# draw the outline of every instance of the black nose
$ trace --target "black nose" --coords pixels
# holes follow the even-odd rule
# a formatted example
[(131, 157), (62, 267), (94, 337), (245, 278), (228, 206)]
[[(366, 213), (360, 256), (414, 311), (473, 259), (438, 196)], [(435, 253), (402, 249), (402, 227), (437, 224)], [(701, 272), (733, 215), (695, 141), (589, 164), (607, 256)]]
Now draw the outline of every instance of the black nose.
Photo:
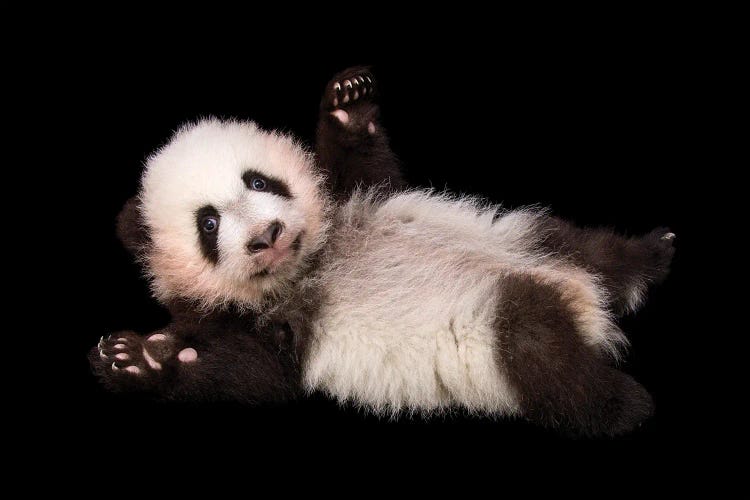
[(282, 224), (275, 222), (270, 224), (262, 234), (252, 239), (247, 246), (248, 250), (253, 254), (272, 247), (282, 231)]

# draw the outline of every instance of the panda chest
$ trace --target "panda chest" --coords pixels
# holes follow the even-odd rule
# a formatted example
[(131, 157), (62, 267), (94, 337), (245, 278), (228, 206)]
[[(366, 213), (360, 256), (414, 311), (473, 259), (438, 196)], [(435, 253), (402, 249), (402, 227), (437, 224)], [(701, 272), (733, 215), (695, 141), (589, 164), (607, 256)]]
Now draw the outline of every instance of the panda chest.
[(349, 337), (362, 337), (364, 342), (376, 339), (387, 342), (389, 338), (399, 342), (405, 339), (432, 338), (439, 332), (448, 329), (450, 324), (472, 322), (482, 315), (478, 311), (486, 306), (496, 280), (485, 271), (493, 263), (481, 252), (472, 252), (456, 245), (443, 228), (391, 219), (374, 221), (365, 231), (342, 231), (338, 236), (337, 249), (327, 263), (321, 275), (325, 296), (313, 325), (314, 334), (319, 339)]

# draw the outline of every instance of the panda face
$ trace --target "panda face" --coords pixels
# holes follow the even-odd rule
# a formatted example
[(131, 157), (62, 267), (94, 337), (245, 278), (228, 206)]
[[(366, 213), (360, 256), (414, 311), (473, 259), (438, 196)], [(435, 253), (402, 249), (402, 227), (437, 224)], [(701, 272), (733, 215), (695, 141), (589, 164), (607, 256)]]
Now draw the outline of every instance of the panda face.
[(172, 140), (148, 160), (142, 181), (140, 210), (152, 240), (144, 259), (156, 298), (164, 301), (179, 298), (196, 301), (206, 308), (234, 304), (251, 309), (259, 306), (268, 298), (281, 293), (304, 266), (305, 258), (321, 247), (324, 239), (326, 202), (320, 190), (321, 178), (314, 169), (312, 158), (289, 137), (260, 130), (251, 122), (225, 122), (213, 119), (185, 127), (176, 133)]

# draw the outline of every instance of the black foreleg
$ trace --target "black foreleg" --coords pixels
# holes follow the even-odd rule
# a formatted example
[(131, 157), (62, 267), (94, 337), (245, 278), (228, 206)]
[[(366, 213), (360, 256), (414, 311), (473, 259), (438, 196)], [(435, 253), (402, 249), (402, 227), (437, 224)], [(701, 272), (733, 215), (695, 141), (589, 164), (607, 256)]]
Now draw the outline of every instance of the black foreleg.
[(193, 401), (230, 400), (249, 403), (286, 400), (297, 396), (299, 377), (292, 351), (252, 333), (231, 331), (221, 335), (210, 334), (196, 335), (174, 325), (142, 337), (132, 332), (120, 332), (101, 339), (98, 345), (92, 349), (89, 358), (95, 372), (108, 389), (118, 392), (143, 392), (160, 399)]
[(397, 190), (404, 185), (398, 160), (390, 148), (387, 135), (379, 120), (379, 109), (376, 99), (377, 90), (373, 74), (365, 67), (353, 67), (338, 74), (327, 84), (321, 103), (317, 134), (316, 150), (321, 167), (326, 174), (331, 192), (339, 199), (345, 199), (357, 186), (365, 188), (378, 185)]

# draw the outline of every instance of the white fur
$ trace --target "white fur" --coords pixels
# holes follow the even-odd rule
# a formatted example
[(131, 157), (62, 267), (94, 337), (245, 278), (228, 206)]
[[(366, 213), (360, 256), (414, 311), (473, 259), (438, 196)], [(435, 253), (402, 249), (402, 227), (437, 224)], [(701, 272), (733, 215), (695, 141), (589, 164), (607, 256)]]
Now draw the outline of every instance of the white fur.
[[(302, 230), (306, 235), (302, 242), (302, 255), (319, 248), (325, 227), (324, 202), (319, 189), (320, 179), (313, 169), (310, 155), (288, 137), (263, 131), (251, 122), (225, 122), (213, 119), (183, 127), (168, 144), (149, 158), (143, 178), (140, 196), (141, 209), (153, 243), (145, 258), (155, 296), (164, 301), (179, 297), (197, 300), (205, 307), (221, 306), (231, 302), (254, 308), (259, 307), (264, 296), (279, 290), (302, 267), (299, 259), (287, 259), (271, 276), (259, 277), (254, 275), (268, 266), (268, 252), (250, 256), (244, 245), (277, 219), (283, 223), (284, 230), (275, 247), (288, 248)], [(216, 266), (206, 261), (199, 247), (196, 211), (206, 205), (213, 205), (221, 214), (218, 237), (220, 259)], [(248, 190), (241, 178), (248, 168), (287, 182), (294, 197), (290, 200), (271, 194)]]
[(323, 390), (338, 398), (384, 413), (402, 410), (435, 410), (458, 404), (475, 411), (512, 414), (518, 411), (518, 401), (498, 368), (495, 321), (502, 290), (502, 275), (527, 274), (540, 283), (554, 284), (574, 306), (574, 314), (587, 343), (613, 351), (623, 340), (611, 323), (596, 283), (588, 274), (531, 251), (536, 237), (532, 233), (538, 213), (531, 210), (509, 211), (493, 222), (499, 208), (481, 205), (471, 198), (453, 199), (424, 192), (411, 192), (390, 198), (381, 204), (369, 196), (356, 196), (342, 210), (341, 222), (329, 241), (340, 247), (316, 274), (315, 283), (327, 291), (325, 304), (313, 323), (313, 340), (303, 369), (306, 388)]
[(632, 283), (630, 285), (626, 293), (627, 298), (626, 311), (633, 312), (637, 310), (643, 302), (644, 302), (647, 288), (647, 283), (641, 279), (637, 279)]

